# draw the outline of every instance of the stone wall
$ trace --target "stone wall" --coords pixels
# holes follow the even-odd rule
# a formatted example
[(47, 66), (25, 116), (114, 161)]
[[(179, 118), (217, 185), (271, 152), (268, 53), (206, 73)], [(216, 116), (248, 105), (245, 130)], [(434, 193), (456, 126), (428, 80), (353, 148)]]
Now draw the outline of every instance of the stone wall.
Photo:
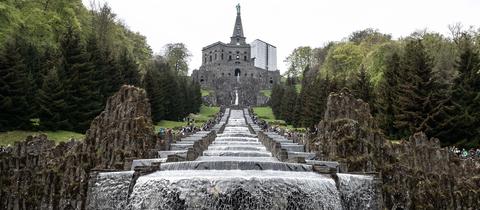
[(13, 146), (0, 152), (0, 209), (85, 209), (85, 204), (90, 170), (95, 169), (113, 170), (128, 168), (131, 160), (135, 158), (148, 158), (148, 149), (155, 146), (156, 142), (150, 117), (150, 107), (144, 90), (130, 86), (123, 86), (117, 93), (108, 100), (105, 110), (93, 121), (83, 142), (73, 141), (56, 145), (45, 136), (28, 137), (25, 141), (18, 142)]
[(318, 125), (319, 130), (317, 135), (310, 142), (310, 148), (316, 151), (319, 159), (340, 161), (342, 172), (369, 172), (374, 171), (379, 172), (383, 182), (383, 196), (384, 206), (388, 209), (477, 209), (480, 205), (480, 164), (477, 160), (463, 160), (451, 154), (445, 149), (441, 148), (438, 139), (428, 139), (424, 133), (416, 133), (407, 140), (403, 140), (399, 143), (390, 143), (377, 128), (374, 118), (369, 113), (368, 104), (356, 99), (345, 89), (339, 93), (332, 93), (328, 99), (326, 112), (324, 118)]

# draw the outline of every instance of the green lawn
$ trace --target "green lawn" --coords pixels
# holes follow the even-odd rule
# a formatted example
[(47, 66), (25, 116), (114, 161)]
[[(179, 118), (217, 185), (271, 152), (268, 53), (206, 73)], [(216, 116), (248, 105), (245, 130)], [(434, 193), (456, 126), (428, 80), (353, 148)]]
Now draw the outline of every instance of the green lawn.
[(211, 95), (210, 94), (210, 92), (208, 90), (202, 89), (201, 92), (202, 97), (205, 96)]
[(268, 97), (272, 97), (271, 96), (272, 91), (270, 90), (261, 90), (260, 92), (264, 95)]
[(281, 127), (291, 129), (304, 130), (304, 128), (295, 128), (291, 125), (287, 125), (284, 120), (277, 120), (274, 115), (272, 110), (271, 107), (254, 107), (253, 109), (255, 114), (261, 119), (266, 121), (271, 125), (277, 125)]
[(302, 85), (300, 84), (296, 84), (295, 87), (297, 93), (300, 93), (301, 91)]
[(271, 107), (254, 107), (254, 113), (261, 119), (267, 121), (270, 125), (274, 125), (287, 126), (284, 120), (277, 120), (274, 115), (272, 110)]
[[(213, 117), (220, 111), (220, 107), (210, 107), (202, 105), (198, 114), (191, 114), (190, 117), (194, 119), (197, 125), (200, 125), (207, 121)], [(171, 129), (179, 128), (188, 124), (185, 122), (179, 121), (175, 121), (163, 120), (158, 123), (157, 123), (155, 127), (155, 128), (157, 132), (159, 128), (173, 128)]]
[(7, 132), (0, 132), (0, 145), (13, 145), (15, 141), (20, 141), (25, 140), (27, 136), (32, 135), (37, 135), (42, 133), (47, 135), (48, 139), (56, 141), (57, 143), (67, 141), (71, 138), (78, 139), (76, 140), (81, 140), (84, 138), (84, 134), (77, 133), (69, 131), (15, 131), (9, 131)]

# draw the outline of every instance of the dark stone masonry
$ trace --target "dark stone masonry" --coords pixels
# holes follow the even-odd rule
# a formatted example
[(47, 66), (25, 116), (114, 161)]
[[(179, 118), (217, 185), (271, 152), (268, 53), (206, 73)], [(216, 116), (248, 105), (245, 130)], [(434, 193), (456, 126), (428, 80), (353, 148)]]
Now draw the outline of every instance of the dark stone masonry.
[(0, 209), (85, 209), (90, 171), (99, 169), (108, 171), (129, 168), (133, 158), (148, 158), (148, 149), (155, 147), (155, 137), (153, 131), (153, 127), (150, 117), (150, 107), (144, 90), (131, 86), (123, 86), (117, 93), (108, 100), (105, 110), (95, 118), (86, 134), (85, 142), (73, 141), (56, 145), (44, 135), (29, 137), (24, 141), (18, 142), (12, 147), (7, 148), (0, 152)]
[(238, 6), (236, 21), (230, 43), (217, 42), (209, 45), (202, 49), (202, 65), (198, 70), (194, 70), (192, 74), (193, 79), (201, 84), (202, 88), (212, 90), (216, 94), (209, 96), (215, 98), (206, 100), (215, 105), (230, 105), (234, 104), (235, 96), (235, 90), (237, 89), (239, 93), (239, 104), (244, 106), (259, 105), (265, 104), (265, 100), (260, 93), (260, 90), (271, 89), (274, 84), (280, 82), (280, 72), (276, 69), (265, 69), (254, 66), (256, 58), (252, 58), (251, 45), (247, 43), (244, 35), (243, 30), (239, 7)]
[(479, 209), (480, 203), (480, 164), (478, 160), (468, 159), (461, 159), (456, 155), (450, 153), (447, 148), (441, 148), (438, 139), (433, 138), (429, 139), (424, 133), (416, 133), (407, 140), (403, 140), (398, 143), (393, 143), (387, 140), (379, 131), (366, 103), (353, 97), (346, 89), (338, 93), (330, 94), (324, 119), (318, 125), (318, 133), (311, 141), (310, 148), (317, 153), (317, 157), (322, 160), (334, 160), (340, 162), (342, 172), (377, 172), (383, 181), (383, 204), (386, 209), (429, 209), (433, 210), (468, 209)]

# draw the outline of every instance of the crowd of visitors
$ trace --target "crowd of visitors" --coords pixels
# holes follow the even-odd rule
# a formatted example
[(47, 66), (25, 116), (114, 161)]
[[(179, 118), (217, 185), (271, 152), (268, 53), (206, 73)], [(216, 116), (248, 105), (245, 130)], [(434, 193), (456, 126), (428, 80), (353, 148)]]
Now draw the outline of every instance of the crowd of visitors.
[(214, 117), (210, 119), (206, 122), (199, 126), (196, 125), (195, 119), (191, 118), (188, 117), (184, 119), (184, 122), (187, 122), (187, 125), (182, 127), (181, 128), (176, 130), (174, 129), (169, 128), (167, 129), (163, 128), (159, 128), (157, 135), (160, 139), (166, 139), (169, 145), (177, 140), (192, 134), (199, 131), (207, 131), (211, 129), (216, 123), (220, 122), (220, 121), (223, 116), (225, 108), (221, 107), (219, 112)]
[(449, 147), (449, 151), (452, 153), (457, 155), (462, 158), (480, 158), (480, 148), (474, 149), (475, 148), (467, 149), (463, 148), (461, 149), (457, 147), (453, 146), (451, 147)]
[[(264, 131), (271, 132), (275, 132), (285, 136), (286, 137), (295, 141), (301, 141), (305, 135), (316, 135), (318, 131), (317, 127), (307, 129), (307, 133), (290, 130), (286, 128), (282, 128), (278, 125), (274, 125), (270, 126), (265, 120), (259, 119), (254, 113), (252, 117), (253, 122), (259, 126)], [(450, 152), (457, 155), (462, 158), (468, 159), (469, 158), (476, 158), (480, 159), (480, 148), (476, 148), (467, 149), (453, 146), (448, 148)]]

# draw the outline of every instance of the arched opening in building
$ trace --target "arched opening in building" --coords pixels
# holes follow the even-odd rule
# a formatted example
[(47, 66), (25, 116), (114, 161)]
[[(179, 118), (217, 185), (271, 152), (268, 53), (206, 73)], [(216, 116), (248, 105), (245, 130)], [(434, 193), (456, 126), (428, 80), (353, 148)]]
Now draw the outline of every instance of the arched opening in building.
[(238, 68), (234, 70), (236, 71), (234, 72), (235, 74), (235, 76), (240, 76), (241, 74), (240, 68), (239, 70)]
[(201, 79), (200, 82), (203, 83), (204, 81), (204, 79)]
[(240, 81), (241, 72), (240, 69), (237, 68), (236, 70), (235, 68), (234, 75), (236, 78), (237, 82), (241, 82)]
[(270, 80), (270, 84), (273, 84), (273, 80)]

